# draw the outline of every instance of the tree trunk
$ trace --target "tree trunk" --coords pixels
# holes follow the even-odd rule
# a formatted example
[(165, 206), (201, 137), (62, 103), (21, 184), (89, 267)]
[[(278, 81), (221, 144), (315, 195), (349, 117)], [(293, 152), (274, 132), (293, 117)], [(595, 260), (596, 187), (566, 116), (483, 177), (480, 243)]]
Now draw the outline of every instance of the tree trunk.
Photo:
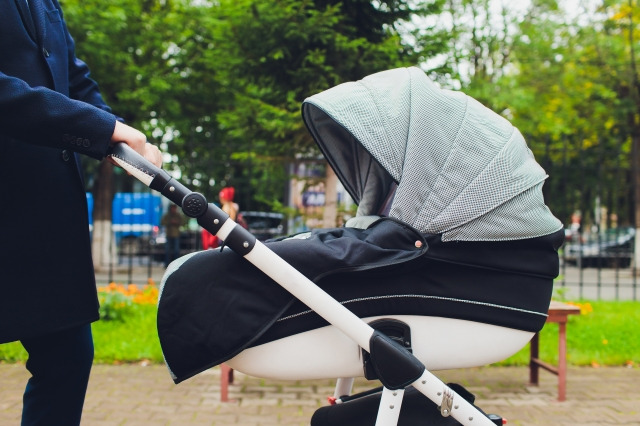
[(325, 193), (325, 203), (323, 215), (323, 226), (326, 228), (331, 228), (336, 227), (337, 219), (337, 187), (338, 179), (333, 169), (327, 164), (326, 170)]
[(94, 267), (97, 270), (108, 266), (116, 255), (115, 244), (115, 239), (112, 232), (112, 204), (114, 193), (113, 174), (114, 176), (113, 165), (108, 161), (103, 161), (100, 165), (97, 177), (94, 186), (94, 207), (93, 218), (94, 225), (92, 243), (92, 252)]

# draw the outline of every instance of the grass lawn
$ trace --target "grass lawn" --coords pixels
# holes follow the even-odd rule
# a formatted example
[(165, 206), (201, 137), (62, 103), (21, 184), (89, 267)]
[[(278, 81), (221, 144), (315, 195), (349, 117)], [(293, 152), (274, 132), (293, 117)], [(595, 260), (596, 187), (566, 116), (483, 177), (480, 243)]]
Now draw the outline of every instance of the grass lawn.
[[(92, 324), (92, 330), (94, 339), (95, 353), (94, 362), (101, 363), (119, 363), (148, 361), (156, 363), (164, 362), (156, 330), (156, 305), (140, 305), (135, 307), (124, 320), (102, 320)], [(17, 341), (0, 345), (0, 362), (24, 362), (27, 358), (27, 353)]]
[[(608, 302), (582, 301), (576, 304), (581, 306), (581, 315), (569, 315), (569, 323), (567, 327), (567, 360), (569, 365), (580, 366), (640, 366), (640, 302), (623, 301), (619, 302)], [(557, 363), (558, 331), (558, 324), (546, 324), (540, 334), (540, 358), (547, 362)], [(529, 347), (528, 345), (515, 355), (499, 363), (499, 365), (527, 365), (529, 358)]]
[[(640, 302), (623, 302), (581, 301), (583, 314), (570, 316), (567, 339), (569, 364), (577, 366), (618, 366), (623, 365), (636, 366), (640, 365)], [(152, 304), (143, 304), (133, 303), (128, 306), (126, 312), (111, 320), (102, 320), (93, 324), (93, 331), (95, 343), (95, 363), (121, 363), (146, 361), (160, 364), (163, 359), (156, 331), (156, 306)], [(557, 363), (558, 324), (547, 324), (540, 334), (540, 357), (547, 362)], [(24, 362), (27, 354), (18, 342), (0, 345), (0, 362)], [(528, 345), (515, 355), (499, 363), (499, 365), (528, 365), (529, 350)]]

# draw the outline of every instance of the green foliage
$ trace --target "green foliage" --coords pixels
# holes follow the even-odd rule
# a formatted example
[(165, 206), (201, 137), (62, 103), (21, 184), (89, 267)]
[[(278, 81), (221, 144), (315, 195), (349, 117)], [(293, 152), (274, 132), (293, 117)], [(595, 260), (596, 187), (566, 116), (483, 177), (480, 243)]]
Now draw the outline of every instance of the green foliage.
[(25, 362), (28, 358), (28, 354), (21, 344), (18, 342), (11, 342), (4, 344), (0, 344), (0, 362), (6, 362), (10, 363), (21, 362)]
[[(251, 183), (243, 188), (253, 200), (264, 199), (269, 204), (268, 200), (284, 202), (282, 189), (288, 179), (287, 168), (297, 158), (315, 158), (320, 154), (303, 124), (299, 107), (306, 97), (346, 81), (358, 79), (380, 70), (405, 65), (415, 65), (418, 56), (403, 40), (395, 27), (399, 19), (434, 10), (425, 6), (412, 11), (406, 2), (380, 2), (352, 1), (348, 2), (300, 0), (280, 0), (276, 4), (250, 0), (221, 0), (218, 12), (219, 21), (213, 32), (218, 54), (221, 59), (217, 69), (217, 79), (225, 89), (225, 101), (216, 115), (221, 127), (225, 129), (225, 138), (234, 151), (233, 158), (240, 154), (251, 161), (233, 169), (231, 178)], [(274, 176), (282, 178), (279, 185)], [(426, 2), (431, 6), (438, 2)]]
[(524, 135), (532, 151), (551, 177), (544, 188), (551, 210), (566, 224), (577, 209), (583, 213), (583, 223), (592, 224), (596, 199), (616, 215), (616, 222), (623, 225), (633, 223), (631, 202), (630, 165), (633, 136), (640, 143), (640, 102), (637, 66), (634, 59), (640, 52), (640, 14), (631, 12), (637, 9), (637, 1), (618, 0), (602, 2), (582, 2), (576, 10), (567, 10), (552, 0), (533, 0), (525, 5), (521, 2), (504, 2), (499, 6), (489, 0), (448, 0), (444, 11), (450, 18), (452, 36), (443, 69), (451, 69), (451, 74), (437, 76), (443, 83), (456, 86), (512, 121)]
[(142, 305), (136, 304), (124, 321), (99, 321), (91, 325), (94, 337), (95, 353), (94, 362), (99, 363), (132, 362), (147, 361), (157, 363), (164, 362), (156, 329), (156, 315), (157, 307), (153, 305)]
[[(77, 55), (87, 62), (114, 112), (136, 127), (142, 127), (159, 142), (164, 150), (174, 155), (164, 167), (179, 174), (183, 182), (213, 200), (221, 186), (233, 185), (241, 189), (238, 201), (243, 209), (265, 208), (263, 200), (284, 202), (283, 189), (288, 178), (287, 166), (295, 154), (319, 154), (300, 118), (300, 105), (304, 98), (347, 80), (357, 79), (374, 72), (402, 65), (416, 65), (426, 53), (435, 53), (444, 47), (442, 43), (429, 43), (429, 29), (412, 30), (404, 25), (403, 20), (436, 12), (442, 0), (421, 1), (419, 7), (405, 1), (364, 1), (280, 0), (274, 3), (251, 0), (200, 2), (185, 0), (135, 2), (131, 0), (115, 0), (104, 6), (95, 0), (65, 0), (63, 4), (66, 20), (77, 42)], [(414, 45), (410, 45), (400, 36), (400, 32), (414, 35)]]
[[(219, 54), (225, 59), (219, 65), (218, 77), (224, 86), (230, 88), (229, 103), (220, 110), (218, 118), (237, 152), (253, 153), (250, 172), (264, 170), (270, 176), (276, 163), (282, 171), (295, 154), (308, 151), (313, 146), (300, 117), (300, 104), (305, 97), (341, 82), (340, 70), (352, 68), (360, 60), (366, 65), (365, 55), (373, 55), (377, 46), (348, 34), (338, 5), (317, 9), (312, 1), (287, 0), (279, 1), (277, 5), (253, 0), (221, 1), (219, 23), (214, 32)], [(265, 179), (252, 173), (251, 177), (259, 188)]]
[(133, 125), (145, 129), (171, 156), (165, 167), (181, 177), (181, 181), (213, 200), (222, 185), (238, 186), (241, 209), (267, 209), (275, 200), (283, 204), (289, 164), (295, 157), (316, 158), (319, 153), (300, 119), (300, 103), (307, 97), (328, 88), (388, 68), (418, 64), (443, 85), (462, 90), (513, 121), (526, 138), (538, 160), (551, 176), (544, 192), (561, 195), (547, 198), (551, 208), (565, 223), (576, 209), (590, 216), (597, 196), (622, 225), (633, 222), (630, 179), (633, 144), (640, 144), (640, 100), (637, 63), (640, 31), (637, 0), (617, 0), (585, 3), (577, 13), (560, 8), (555, 0), (498, 3), (488, 0), (433, 0), (424, 2), (348, 0), (279, 0), (271, 3), (254, 0), (222, 0), (218, 2), (114, 0), (105, 5), (94, 0), (64, 0), (65, 18), (77, 42), (78, 55), (88, 63), (114, 111)]
[(107, 321), (123, 321), (130, 316), (134, 308), (133, 300), (128, 296), (119, 292), (100, 292), (99, 295), (100, 308), (99, 309), (100, 319)]

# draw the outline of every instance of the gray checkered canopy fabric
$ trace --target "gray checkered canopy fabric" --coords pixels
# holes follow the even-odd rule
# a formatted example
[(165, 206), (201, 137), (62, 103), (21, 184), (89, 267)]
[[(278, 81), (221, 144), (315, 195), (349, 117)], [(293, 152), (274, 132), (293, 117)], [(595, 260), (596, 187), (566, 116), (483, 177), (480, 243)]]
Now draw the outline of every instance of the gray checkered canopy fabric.
[[(375, 214), (391, 180), (398, 184), (388, 215), (408, 223), (423, 233), (442, 234), (442, 241), (494, 241), (524, 239), (548, 235), (562, 228), (561, 222), (555, 218), (544, 203), (542, 187), (547, 175), (537, 163), (520, 132), (505, 119), (463, 93), (440, 89), (417, 67), (388, 70), (368, 76), (359, 81), (342, 84), (308, 98), (303, 102), (303, 118), (323, 152), (341, 180), (359, 206), (358, 215)], [(334, 126), (323, 124), (331, 120)]]

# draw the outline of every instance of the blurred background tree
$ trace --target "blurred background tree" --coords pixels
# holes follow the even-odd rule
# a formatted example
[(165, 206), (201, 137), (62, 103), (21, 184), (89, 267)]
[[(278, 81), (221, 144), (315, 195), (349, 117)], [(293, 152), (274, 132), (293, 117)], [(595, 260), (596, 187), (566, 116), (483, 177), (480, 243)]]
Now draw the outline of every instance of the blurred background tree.
[(638, 196), (638, 142), (640, 113), (638, 71), (635, 59), (640, 48), (638, 38), (639, 8), (636, 0), (576, 1), (533, 0), (526, 2), (502, 2), (486, 0), (447, 0), (441, 25), (452, 32), (448, 54), (439, 60), (452, 71), (437, 76), (443, 84), (462, 90), (512, 121), (524, 135), (536, 157), (551, 176), (544, 188), (548, 205), (566, 225), (577, 211), (586, 229), (630, 225), (639, 228)]
[[(63, 4), (66, 20), (77, 43), (77, 54), (88, 63), (107, 101), (116, 113), (132, 125), (146, 130), (166, 153), (165, 166), (185, 183), (214, 202), (219, 188), (229, 185), (239, 187), (237, 200), (244, 209), (269, 209), (285, 204), (290, 163), (302, 159), (317, 160), (320, 154), (305, 131), (300, 115), (300, 104), (304, 98), (337, 84), (389, 68), (416, 64), (427, 54), (445, 46), (441, 43), (430, 44), (425, 29), (410, 29), (402, 25), (414, 16), (422, 16), (438, 12), (439, 1), (432, 1), (413, 7), (403, 1), (329, 1), (289, 0), (265, 2), (247, 0), (214, 2), (181, 0), (135, 2), (131, 0), (117, 0), (103, 6), (94, 1), (65, 0)], [(115, 190), (130, 191), (131, 180), (113, 178), (113, 166), (103, 163), (87, 165), (89, 187), (94, 191), (94, 252), (107, 251), (102, 235), (110, 230), (110, 201)], [(402, 38), (400, 32), (414, 37), (411, 45)], [(106, 257), (96, 253), (97, 260)]]

